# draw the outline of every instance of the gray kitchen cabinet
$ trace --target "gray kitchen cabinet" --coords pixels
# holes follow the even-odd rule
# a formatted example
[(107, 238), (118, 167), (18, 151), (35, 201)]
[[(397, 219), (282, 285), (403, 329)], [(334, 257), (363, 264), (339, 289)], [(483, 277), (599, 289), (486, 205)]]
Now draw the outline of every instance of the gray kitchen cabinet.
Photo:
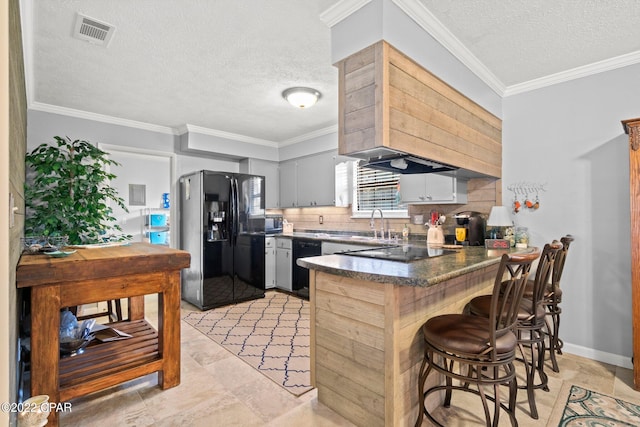
[(336, 172), (337, 152), (333, 150), (312, 155), (280, 162), (280, 208), (299, 207), (336, 206)]
[(276, 245), (274, 237), (266, 237), (265, 240), (265, 289), (270, 289), (276, 287)]
[(263, 176), (265, 177), (265, 208), (270, 209), (280, 208), (280, 196), (279, 191), (280, 187), (279, 176), (279, 163), (270, 161), (250, 158), (240, 161), (239, 172)]
[(289, 238), (276, 238), (276, 288), (292, 292), (292, 240)]
[(448, 172), (446, 173), (412, 174), (404, 174), (400, 176), (400, 191), (402, 204), (463, 204), (467, 202), (467, 181), (458, 178), (454, 172)]
[(289, 160), (287, 161), (280, 162), (279, 167), (279, 182), (280, 186), (279, 190), (280, 194), (280, 207), (282, 208), (297, 207), (297, 183), (296, 164), (296, 160)]
[(304, 207), (323, 206), (335, 206), (335, 160), (336, 156), (334, 152), (325, 152), (297, 159), (297, 176), (298, 180), (297, 195), (298, 206)]

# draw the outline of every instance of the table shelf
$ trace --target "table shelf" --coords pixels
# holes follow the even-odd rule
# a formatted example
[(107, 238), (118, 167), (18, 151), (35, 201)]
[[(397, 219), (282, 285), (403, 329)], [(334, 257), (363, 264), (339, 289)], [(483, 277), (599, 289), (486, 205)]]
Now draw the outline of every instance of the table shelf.
[(156, 360), (161, 360), (159, 352), (157, 331), (145, 320), (112, 323), (107, 325), (134, 336), (130, 338), (109, 342), (102, 342), (95, 340), (80, 354), (61, 358), (59, 372), (59, 385), (61, 394), (68, 394), (67, 390), (76, 389), (80, 386), (84, 387), (92, 381), (109, 376), (115, 376), (122, 372), (147, 364)]

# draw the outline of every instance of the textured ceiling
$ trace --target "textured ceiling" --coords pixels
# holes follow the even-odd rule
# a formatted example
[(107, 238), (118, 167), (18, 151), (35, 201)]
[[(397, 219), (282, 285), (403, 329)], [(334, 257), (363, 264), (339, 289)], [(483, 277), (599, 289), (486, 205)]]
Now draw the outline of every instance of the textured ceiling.
[[(331, 65), (330, 30), (320, 19), (320, 15), (337, 0), (59, 0), (53, 1), (23, 0), (31, 5), (33, 22), (27, 28), (31, 42), (26, 44), (31, 60), (26, 63), (33, 69), (28, 83), (32, 107), (44, 109), (43, 104), (178, 129), (187, 124), (269, 141), (282, 142), (337, 125), (337, 70)], [(531, 1), (515, 0), (468, 0), (464, 1), (414, 0), (423, 4), (458, 40), (506, 86), (513, 85), (640, 50), (640, 10), (637, 0), (596, 1), (592, 0)], [(76, 11), (118, 27), (109, 48), (97, 46), (71, 37)], [(306, 110), (299, 110), (287, 105), (280, 93), (290, 86), (310, 86), (322, 92), (323, 96), (318, 105)]]
[(636, 0), (617, 0), (613, 1), (595, 0), (468, 0), (462, 1), (418, 0), (453, 34), (507, 87), (598, 62), (640, 50), (640, 2)]

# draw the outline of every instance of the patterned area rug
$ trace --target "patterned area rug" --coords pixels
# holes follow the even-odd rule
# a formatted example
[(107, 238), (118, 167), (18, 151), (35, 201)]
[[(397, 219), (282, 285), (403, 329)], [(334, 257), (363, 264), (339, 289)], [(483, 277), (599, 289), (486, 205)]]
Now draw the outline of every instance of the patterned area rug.
[(608, 426), (612, 427), (617, 426), (640, 426), (640, 406), (622, 400), (598, 393), (573, 385), (570, 392), (559, 427), (579, 426), (583, 427), (588, 426)]
[(190, 312), (183, 319), (201, 332), (233, 353), (294, 395), (300, 395), (311, 389), (310, 380), (310, 348), (309, 305), (308, 301), (275, 291), (270, 291), (264, 298), (218, 308), (203, 312)]

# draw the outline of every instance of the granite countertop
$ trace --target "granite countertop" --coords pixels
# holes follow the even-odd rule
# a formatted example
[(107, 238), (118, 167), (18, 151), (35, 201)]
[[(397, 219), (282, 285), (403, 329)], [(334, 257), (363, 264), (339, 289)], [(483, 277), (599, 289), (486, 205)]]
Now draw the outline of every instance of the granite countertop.
[[(290, 234), (276, 234), (270, 237), (321, 241), (327, 241), (341, 243), (345, 243), (357, 245), (376, 246), (398, 245), (403, 243), (401, 239), (373, 239), (372, 233), (362, 234), (363, 233), (340, 232), (331, 231), (329, 232), (297, 231)], [(417, 245), (426, 244), (426, 236), (422, 236), (418, 235), (413, 239), (408, 242)]]
[(303, 258), (298, 259), (297, 264), (303, 267), (342, 276), (373, 282), (412, 286), (426, 287), (499, 263), (503, 253), (521, 253), (530, 251), (534, 248), (502, 250), (488, 250), (483, 247), (464, 247), (455, 251), (453, 253), (426, 259), (408, 262), (393, 261), (336, 254)]

